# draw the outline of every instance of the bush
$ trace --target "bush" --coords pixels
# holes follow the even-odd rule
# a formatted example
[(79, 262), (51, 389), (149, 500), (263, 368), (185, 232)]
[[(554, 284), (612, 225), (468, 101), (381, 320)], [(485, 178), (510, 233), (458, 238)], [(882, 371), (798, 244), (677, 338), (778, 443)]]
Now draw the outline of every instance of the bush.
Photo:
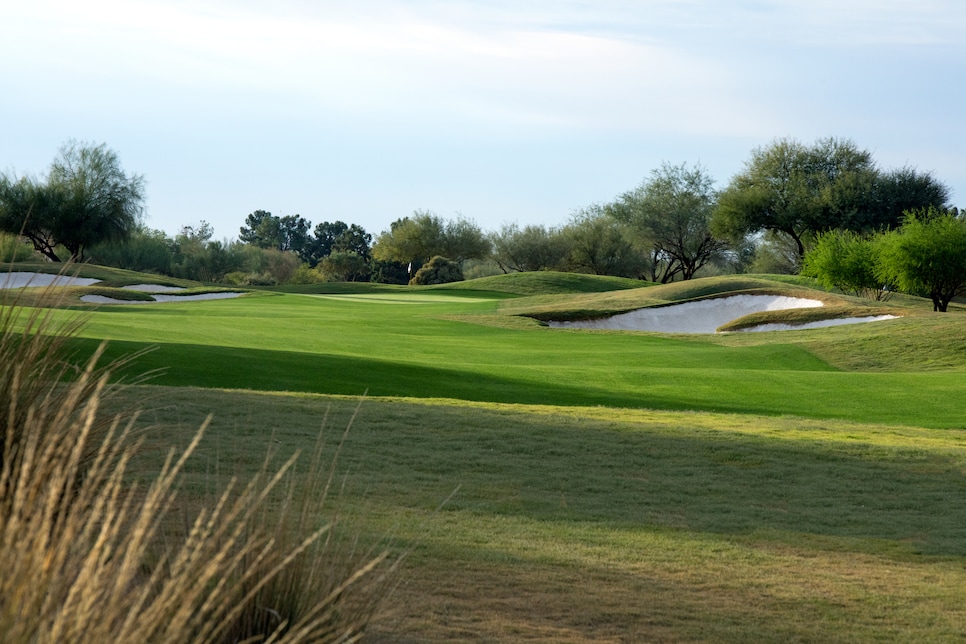
[(841, 292), (880, 301), (887, 299), (893, 291), (881, 287), (882, 283), (876, 275), (876, 243), (850, 231), (831, 231), (819, 235), (814, 246), (804, 257), (801, 275), (815, 278), (824, 286), (837, 289)]
[(69, 369), (62, 360), (67, 341), (81, 328), (76, 318), (65, 326), (54, 325), (50, 314), (14, 305), (0, 307), (0, 419), (3, 441), (0, 451), (0, 630), (4, 642), (118, 642), (355, 641), (363, 632), (383, 592), (390, 566), (386, 551), (359, 557), (330, 537), (334, 525), (319, 518), (333, 478), (324, 468), (319, 448), (305, 477), (293, 477), (294, 456), (274, 473), (266, 468), (245, 485), (230, 485), (180, 533), (162, 533), (177, 524), (176, 490), (183, 467), (203, 436), (204, 425), (183, 454), (170, 453), (146, 491), (128, 483), (127, 469), (138, 445), (132, 438), (135, 414), (104, 419), (100, 406), (109, 390), (110, 367), (98, 369), (98, 351), (68, 383), (60, 382)]
[(19, 235), (4, 233), (0, 232), (0, 262), (10, 264), (8, 263), (28, 261), (34, 257), (34, 252), (31, 245), (23, 242)]
[(432, 285), (463, 281), (463, 276), (462, 271), (458, 263), (440, 256), (435, 256), (426, 264), (419, 269), (410, 281), (410, 285)]

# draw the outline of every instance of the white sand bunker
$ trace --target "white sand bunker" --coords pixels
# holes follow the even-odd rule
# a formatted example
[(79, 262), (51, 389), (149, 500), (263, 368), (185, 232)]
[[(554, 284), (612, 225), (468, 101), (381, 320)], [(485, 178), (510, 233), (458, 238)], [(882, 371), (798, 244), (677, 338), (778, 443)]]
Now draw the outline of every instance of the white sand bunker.
[(12, 289), (28, 287), (71, 286), (89, 286), (95, 284), (100, 281), (96, 279), (74, 277), (62, 275), (31, 272), (5, 272), (0, 275), (0, 289)]
[(214, 293), (209, 293), (190, 295), (174, 295), (156, 294), (152, 295), (153, 300), (124, 300), (98, 295), (85, 295), (80, 298), (84, 303), (114, 304), (151, 304), (161, 302), (180, 302), (206, 300), (214, 300), (235, 298), (244, 294), (240, 292), (216, 292)]
[[(671, 333), (715, 333), (717, 328), (734, 320), (753, 313), (801, 308), (814, 308), (823, 306), (822, 301), (804, 298), (766, 295), (738, 295), (726, 297), (709, 299), (668, 306), (641, 309), (601, 319), (557, 322), (549, 322), (550, 327), (620, 330), (648, 331)], [(745, 330), (752, 331), (761, 331), (810, 328), (894, 318), (896, 316), (878, 316), (867, 318), (850, 318), (819, 321), (798, 326), (786, 325), (762, 325)]]
[(838, 318), (816, 321), (795, 325), (776, 323), (759, 325), (737, 330), (740, 332), (754, 332), (773, 331), (798, 330), (829, 327), (852, 324), (881, 321), (893, 319), (898, 319), (899, 316), (891, 315), (882, 315), (878, 316), (870, 316), (858, 317)]

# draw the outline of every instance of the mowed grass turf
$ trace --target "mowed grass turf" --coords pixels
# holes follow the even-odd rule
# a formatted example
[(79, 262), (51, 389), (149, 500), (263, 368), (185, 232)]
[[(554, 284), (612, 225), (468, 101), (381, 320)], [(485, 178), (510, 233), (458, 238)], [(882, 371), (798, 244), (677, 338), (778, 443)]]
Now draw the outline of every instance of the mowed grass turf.
[[(844, 419), (935, 427), (963, 427), (966, 423), (959, 397), (966, 387), (966, 371), (959, 369), (900, 371), (844, 371), (821, 359), (801, 338), (840, 345), (861, 344), (862, 339), (900, 321), (875, 323), (876, 330), (853, 327), (767, 334), (767, 338), (682, 336), (552, 329), (535, 323), (479, 323), (512, 318), (498, 314), (505, 295), (444, 291), (349, 294), (260, 294), (232, 300), (178, 304), (104, 306), (90, 314), (85, 337), (110, 340), (113, 356), (152, 346), (154, 350), (136, 362), (135, 370), (159, 370), (152, 380), (158, 384), (357, 395), (416, 397), (552, 405), (600, 405), (625, 408), (683, 409)], [(894, 339), (893, 345), (877, 352), (902, 351), (902, 339)]]
[[(334, 444), (365, 389), (369, 390), (338, 461), (344, 482), (342, 508), (363, 544), (386, 539), (409, 552), (398, 589), (373, 629), (373, 641), (685, 641), (946, 642), (966, 633), (966, 435), (963, 430), (963, 314), (925, 315), (913, 304), (903, 320), (812, 331), (718, 336), (687, 336), (555, 330), (505, 314), (543, 307), (593, 309), (668, 296), (664, 287), (596, 293), (585, 279), (547, 296), (531, 282), (490, 291), (468, 284), (457, 290), (367, 289), (361, 292), (264, 294), (219, 302), (101, 307), (90, 316), (84, 350), (109, 337), (115, 355), (157, 344), (133, 369), (164, 368), (151, 385), (124, 389), (113, 405), (144, 408), (145, 449), (137, 466), (151, 472), (170, 445), (184, 445), (208, 413), (215, 418), (183, 489), (187, 503), (205, 497), (221, 477), (258, 471), (267, 450), (310, 452), (322, 426)], [(722, 283), (703, 281), (681, 286), (683, 297), (720, 290)], [(532, 298), (509, 298), (507, 290)]]

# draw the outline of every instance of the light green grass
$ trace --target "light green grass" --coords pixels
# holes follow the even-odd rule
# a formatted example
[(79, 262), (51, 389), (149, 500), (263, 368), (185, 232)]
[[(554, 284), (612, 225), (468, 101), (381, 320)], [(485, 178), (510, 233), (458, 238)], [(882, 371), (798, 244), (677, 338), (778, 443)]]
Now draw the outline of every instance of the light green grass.
[[(482, 296), (454, 298), (449, 290), (398, 291), (390, 293), (319, 295), (265, 293), (232, 300), (139, 306), (103, 306), (92, 312), (85, 333), (90, 339), (111, 339), (114, 354), (156, 346), (138, 365), (145, 370), (163, 369), (155, 381), (160, 384), (359, 395), (396, 396), (518, 403), (740, 412), (949, 427), (964, 426), (958, 394), (966, 388), (966, 372), (956, 363), (966, 350), (966, 316), (924, 317), (913, 309), (904, 320), (809, 331), (725, 336), (697, 336), (552, 329), (533, 324), (508, 325), (505, 304), (516, 301)], [(676, 296), (692, 297), (695, 292), (721, 292), (725, 280), (674, 289)], [(670, 297), (667, 287), (637, 289)], [(762, 284), (762, 280), (738, 280), (740, 288)], [(565, 302), (575, 296), (554, 296)]]

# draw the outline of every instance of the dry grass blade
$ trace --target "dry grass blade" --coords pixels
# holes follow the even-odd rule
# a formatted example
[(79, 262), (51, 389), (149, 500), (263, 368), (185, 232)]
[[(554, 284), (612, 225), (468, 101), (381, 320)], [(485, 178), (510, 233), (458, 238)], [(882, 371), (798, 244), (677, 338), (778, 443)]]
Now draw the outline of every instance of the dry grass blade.
[[(207, 423), (179, 456), (172, 450), (146, 491), (130, 483), (128, 469), (139, 444), (134, 438), (135, 416), (103, 418), (101, 400), (110, 390), (110, 368), (98, 368), (103, 346), (77, 371), (62, 360), (67, 341), (79, 331), (82, 321), (76, 318), (58, 326), (50, 310), (21, 307), (15, 301), (0, 308), (0, 421), (4, 422), (0, 450), (0, 632), (5, 642), (130, 642), (347, 641), (362, 633), (382, 593), (387, 551), (360, 558), (331, 537), (334, 518), (326, 518), (322, 506), (335, 475), (323, 469), (321, 443), (307, 477), (294, 477), (295, 455), (275, 470), (267, 466), (247, 483), (230, 482), (209, 509), (201, 509), (186, 531), (176, 538), (163, 534), (177, 500), (179, 479), (187, 461), (203, 437)], [(270, 623), (251, 615), (272, 615)], [(51, 290), (49, 303), (56, 304), (57, 294)]]

